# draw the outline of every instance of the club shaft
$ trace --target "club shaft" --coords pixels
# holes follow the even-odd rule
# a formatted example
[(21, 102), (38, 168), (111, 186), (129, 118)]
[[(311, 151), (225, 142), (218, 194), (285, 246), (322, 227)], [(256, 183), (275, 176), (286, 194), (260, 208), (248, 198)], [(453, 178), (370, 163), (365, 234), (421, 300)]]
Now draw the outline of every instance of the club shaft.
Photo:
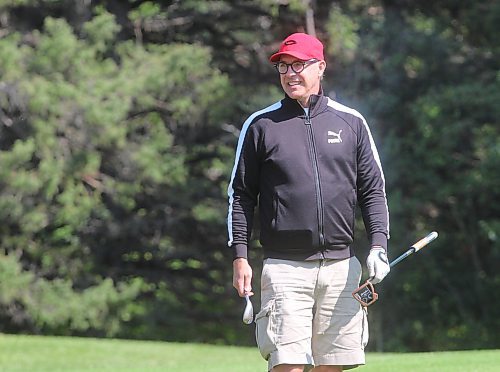
[(404, 253), (391, 262), (390, 265), (391, 268), (406, 258), (410, 255), (415, 252), (415, 248), (411, 248)]
[(390, 265), (391, 268), (409, 256), (415, 252), (416, 252), (434, 240), (438, 237), (438, 233), (434, 231), (433, 231), (425, 237), (414, 244), (404, 253), (391, 262)]

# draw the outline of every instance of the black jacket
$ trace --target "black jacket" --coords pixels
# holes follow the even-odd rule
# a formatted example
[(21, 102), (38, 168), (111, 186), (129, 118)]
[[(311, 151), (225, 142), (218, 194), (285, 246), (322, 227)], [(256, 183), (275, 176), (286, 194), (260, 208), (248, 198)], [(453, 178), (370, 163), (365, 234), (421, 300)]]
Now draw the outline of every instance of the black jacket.
[(298, 260), (322, 258), (347, 258), (354, 254), (350, 248), (353, 238), (356, 206), (359, 202), (371, 246), (378, 245), (386, 248), (389, 234), (389, 226), (384, 177), (377, 151), (367, 123), (358, 112), (340, 104), (323, 95), (315, 95), (310, 98), (309, 116), (297, 102), (286, 96), (283, 100), (251, 115), (243, 125), (237, 147), (235, 162), (228, 189), (229, 203), (228, 224), (229, 240), (228, 245), (234, 249), (235, 257), (247, 257), (247, 249), (253, 225), (254, 208), (258, 205), (260, 217), (260, 241), (264, 250), (264, 257)]

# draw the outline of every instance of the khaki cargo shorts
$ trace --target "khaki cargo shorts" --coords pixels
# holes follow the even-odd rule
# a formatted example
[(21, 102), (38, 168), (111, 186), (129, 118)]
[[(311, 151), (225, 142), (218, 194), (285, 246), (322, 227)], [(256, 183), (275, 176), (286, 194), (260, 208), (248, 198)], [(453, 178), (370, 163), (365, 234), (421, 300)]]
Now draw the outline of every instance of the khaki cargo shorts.
[(339, 365), (347, 369), (365, 364), (364, 349), (368, 341), (368, 327), (365, 309), (352, 296), (352, 292), (358, 287), (361, 276), (361, 264), (356, 257), (342, 260), (293, 261), (274, 259), (265, 259), (261, 279), (261, 309), (256, 317), (256, 339), (261, 354), (268, 362), (268, 370), (279, 364), (293, 364), (306, 365), (306, 371), (317, 365)]

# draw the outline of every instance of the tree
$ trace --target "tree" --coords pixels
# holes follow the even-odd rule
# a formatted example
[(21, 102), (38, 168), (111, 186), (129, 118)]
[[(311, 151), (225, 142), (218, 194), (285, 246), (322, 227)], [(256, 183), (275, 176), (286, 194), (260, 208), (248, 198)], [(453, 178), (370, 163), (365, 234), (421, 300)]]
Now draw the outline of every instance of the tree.
[[(55, 303), (54, 293), (85, 303), (85, 294), (94, 288), (105, 293), (101, 304), (91, 300), (87, 313), (99, 310), (90, 306), (115, 307), (106, 313), (108, 322), (130, 324), (138, 316), (150, 312), (147, 302), (152, 300), (175, 302), (177, 287), (172, 275), (181, 272), (203, 272), (191, 247), (182, 243), (196, 217), (211, 220), (217, 209), (207, 192), (220, 191), (207, 183), (220, 177), (222, 164), (213, 156), (225, 148), (204, 148), (198, 136), (209, 143), (212, 136), (220, 134), (212, 125), (219, 120), (219, 109), (208, 110), (227, 92), (227, 78), (211, 66), (208, 49), (179, 44), (143, 47), (132, 42), (120, 42), (115, 39), (119, 29), (110, 13), (97, 8), (97, 15), (83, 25), (78, 36), (64, 20), (47, 17), (42, 30), (30, 33), (31, 43), (25, 43), (17, 32), (0, 41), (3, 108), (1, 171), (2, 246), (6, 263), (34, 285), (25, 294), (6, 298), (3, 303), (10, 320), (4, 323), (5, 330), (21, 327), (42, 332), (149, 336), (154, 336), (154, 325), (144, 331), (114, 326), (110, 331), (90, 318), (85, 326), (74, 325), (82, 308)], [(188, 163), (202, 163), (208, 167), (187, 169)], [(202, 180), (206, 185), (195, 190), (191, 185)], [(67, 316), (50, 316), (62, 312)], [(182, 259), (188, 257), (187, 267)]]

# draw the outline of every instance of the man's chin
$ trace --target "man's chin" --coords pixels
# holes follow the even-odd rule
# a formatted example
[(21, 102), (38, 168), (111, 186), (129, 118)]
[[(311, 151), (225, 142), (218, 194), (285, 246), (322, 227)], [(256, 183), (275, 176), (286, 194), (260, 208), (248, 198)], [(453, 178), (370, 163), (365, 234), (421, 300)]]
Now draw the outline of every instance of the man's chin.
[(289, 92), (287, 93), (289, 97), (295, 100), (300, 100), (303, 96), (304, 95), (297, 93), (299, 92)]

